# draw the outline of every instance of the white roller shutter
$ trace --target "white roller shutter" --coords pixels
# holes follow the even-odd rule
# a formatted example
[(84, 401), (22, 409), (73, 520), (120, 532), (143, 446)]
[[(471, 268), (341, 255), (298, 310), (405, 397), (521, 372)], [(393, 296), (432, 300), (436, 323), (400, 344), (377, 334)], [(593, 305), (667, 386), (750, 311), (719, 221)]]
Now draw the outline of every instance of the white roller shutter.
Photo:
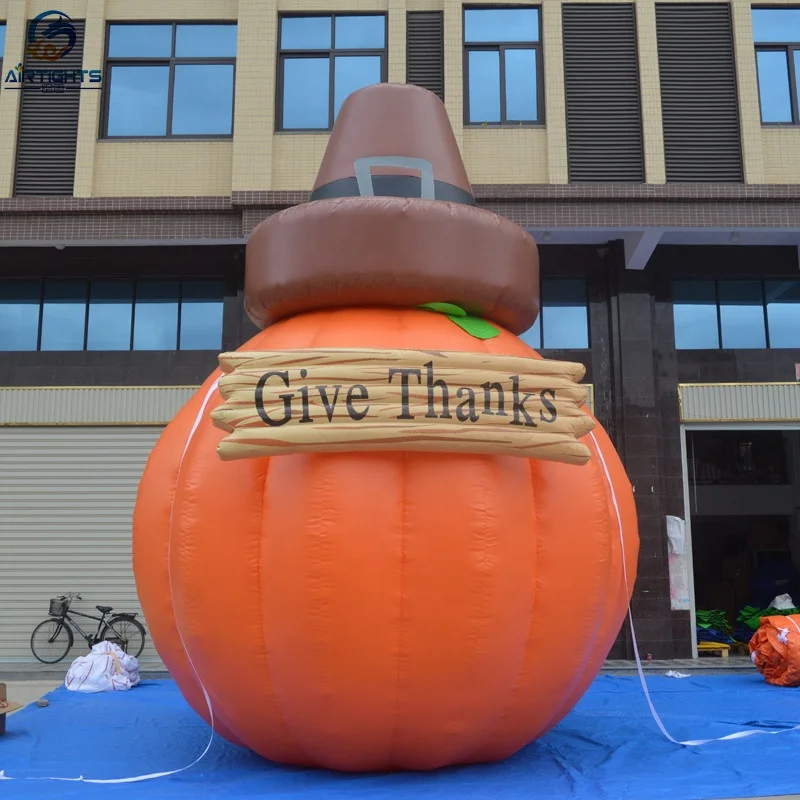
[[(163, 428), (159, 426), (51, 427), (0, 427), (0, 643), (0, 662), (28, 662), (34, 660), (28, 643), (34, 626), (47, 617), (49, 598), (70, 591), (81, 593), (83, 600), (72, 607), (92, 614), (96, 604), (113, 606), (116, 611), (136, 611), (143, 623), (131, 566), (131, 520), (138, 484), (146, 461)], [(141, 659), (145, 668), (162, 666), (149, 638)], [(86, 652), (85, 639), (77, 640), (63, 664)]]

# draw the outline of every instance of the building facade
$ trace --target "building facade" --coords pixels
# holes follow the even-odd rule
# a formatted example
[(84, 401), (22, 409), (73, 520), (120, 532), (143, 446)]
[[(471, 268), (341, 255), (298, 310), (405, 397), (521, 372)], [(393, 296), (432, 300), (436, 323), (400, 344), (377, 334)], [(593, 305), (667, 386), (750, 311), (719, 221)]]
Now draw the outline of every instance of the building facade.
[[(800, 420), (800, 3), (754, 4), (748, 0), (596, 2), (551, 0), (481, 3), (432, 0), (62, 0), (59, 12), (35, 0), (0, 0), (3, 42), (0, 110), (0, 605), (8, 611), (0, 625), (0, 661), (31, 659), (27, 640), (53, 594), (79, 590), (89, 602), (137, 606), (130, 566), (130, 514), (141, 469), (161, 429), (215, 365), (219, 351), (236, 348), (256, 332), (243, 313), (244, 244), (255, 225), (270, 215), (308, 199), (337, 109), (352, 90), (380, 81), (421, 84), (443, 98), (479, 204), (520, 224), (535, 236), (541, 253), (543, 311), (525, 338), (545, 355), (584, 363), (594, 412), (612, 436), (635, 486), (641, 533), (639, 574), (632, 606), (642, 655), (685, 657), (693, 652), (697, 575), (692, 573), (692, 524), (698, 485), (692, 428), (733, 435), (754, 428), (785, 431), (788, 469), (778, 515), (787, 519), (787, 543), (776, 548), (800, 565), (800, 453), (792, 438)], [(683, 519), (688, 545), (670, 549), (667, 518)], [(611, 657), (632, 657), (631, 636), (623, 629)], [(731, 484), (758, 489), (746, 466)], [(774, 516), (747, 507), (737, 517)], [(734, 452), (753, 446), (748, 433)]]

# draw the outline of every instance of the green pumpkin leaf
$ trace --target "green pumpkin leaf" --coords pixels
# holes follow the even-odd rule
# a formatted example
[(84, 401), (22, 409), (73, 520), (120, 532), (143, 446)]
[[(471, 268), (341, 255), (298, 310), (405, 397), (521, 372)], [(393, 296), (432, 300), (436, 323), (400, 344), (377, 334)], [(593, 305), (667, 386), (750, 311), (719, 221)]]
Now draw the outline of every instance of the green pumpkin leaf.
[(466, 311), (454, 304), (443, 302), (434, 302), (420, 305), (420, 308), (437, 312), (450, 316), (466, 317), (467, 315)]
[(485, 320), (467, 314), (465, 310), (454, 304), (443, 302), (435, 302), (420, 305), (419, 308), (443, 314), (469, 334), (475, 338), (485, 340), (493, 338), (499, 335), (499, 330)]
[(499, 330), (485, 320), (476, 317), (468, 316), (459, 317), (449, 316), (452, 321), (468, 333), (475, 338), (485, 340), (493, 338), (499, 335)]

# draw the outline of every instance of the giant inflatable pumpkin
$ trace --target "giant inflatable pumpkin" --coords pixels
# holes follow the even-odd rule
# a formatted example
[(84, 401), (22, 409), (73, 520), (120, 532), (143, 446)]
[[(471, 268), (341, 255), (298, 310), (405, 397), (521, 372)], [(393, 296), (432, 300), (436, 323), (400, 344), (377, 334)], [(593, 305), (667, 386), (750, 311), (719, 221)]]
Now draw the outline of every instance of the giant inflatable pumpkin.
[[(538, 256), (532, 238), (515, 224), (476, 207), (443, 105), (434, 95), (411, 86), (380, 85), (351, 94), (340, 112), (310, 202), (270, 217), (253, 232), (246, 251), (246, 308), (262, 330), (216, 371), (169, 425), (149, 458), (134, 515), (134, 564), (139, 594), (155, 645), (190, 705), (225, 737), (277, 762), (350, 771), (413, 769), (503, 759), (549, 730), (571, 709), (596, 675), (624, 619), (635, 572), (638, 543), (632, 490), (613, 445), (584, 408), (562, 406), (565, 434), (575, 439), (561, 458), (540, 428), (556, 415), (552, 403), (519, 421), (519, 375), (513, 391), (514, 416), (482, 408), (473, 388), (452, 389), (453, 414), (420, 415), (412, 434), (398, 414), (387, 428), (380, 402), (371, 423), (367, 403), (372, 353), (430, 360), (444, 353), (490, 365), (523, 364), (547, 373), (550, 367), (518, 337), (538, 314)], [(319, 387), (295, 385), (316, 353), (360, 353), (359, 395), (347, 393), (347, 364), (328, 367)], [(265, 373), (254, 391), (238, 373), (277, 356), (290, 367)], [(505, 425), (528, 456), (513, 452), (504, 428), (482, 427), (486, 413)], [(302, 394), (303, 414), (320, 413), (300, 436), (301, 412), (288, 410)], [(404, 396), (413, 412), (424, 385)], [(269, 375), (283, 377), (269, 390)]]

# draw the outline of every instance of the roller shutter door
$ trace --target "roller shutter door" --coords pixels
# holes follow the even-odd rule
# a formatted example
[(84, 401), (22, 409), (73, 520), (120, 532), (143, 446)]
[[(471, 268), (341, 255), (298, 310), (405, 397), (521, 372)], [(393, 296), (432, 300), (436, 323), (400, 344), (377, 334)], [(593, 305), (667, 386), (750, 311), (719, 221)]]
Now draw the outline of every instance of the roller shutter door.
[[(0, 662), (32, 662), (29, 639), (35, 625), (47, 617), (49, 598), (70, 591), (79, 592), (85, 599), (73, 607), (91, 614), (96, 604), (113, 606), (117, 611), (137, 611), (142, 619), (131, 564), (131, 519), (138, 486), (146, 461), (163, 428), (152, 426), (73, 427), (0, 427), (0, 608), (3, 612), (0, 627)], [(148, 636), (147, 645), (140, 659), (144, 668), (162, 666)], [(78, 639), (62, 665), (86, 652), (85, 642)]]

